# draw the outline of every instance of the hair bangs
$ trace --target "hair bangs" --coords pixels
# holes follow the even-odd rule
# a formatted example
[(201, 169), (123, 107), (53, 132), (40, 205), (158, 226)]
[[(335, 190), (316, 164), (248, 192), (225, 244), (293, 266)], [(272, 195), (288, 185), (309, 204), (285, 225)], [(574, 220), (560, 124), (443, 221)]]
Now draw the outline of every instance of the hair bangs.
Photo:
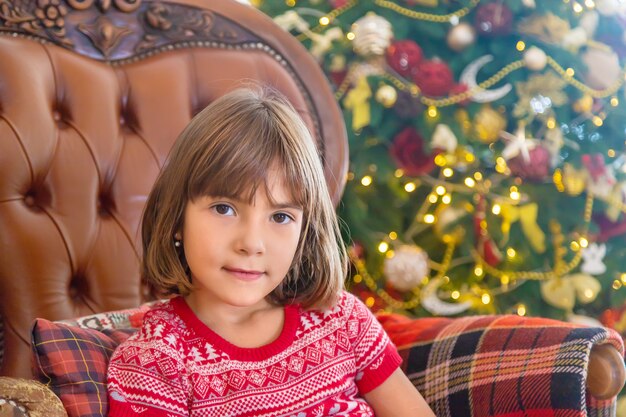
[[(272, 205), (276, 203), (269, 189), (269, 180), (277, 178), (288, 191), (292, 201), (287, 202), (306, 208), (311, 198), (307, 191), (310, 187), (305, 168), (296, 163), (300, 158), (292, 148), (284, 144), (290, 140), (285, 140), (286, 133), (266, 106), (261, 106), (238, 123), (236, 127), (222, 130), (218, 136), (225, 136), (214, 141), (215, 146), (199, 147), (197, 161), (191, 169), (187, 190), (187, 198), (193, 200), (202, 196), (216, 196), (235, 199), (251, 203), (261, 185)], [(228, 136), (235, 140), (223, 140)]]

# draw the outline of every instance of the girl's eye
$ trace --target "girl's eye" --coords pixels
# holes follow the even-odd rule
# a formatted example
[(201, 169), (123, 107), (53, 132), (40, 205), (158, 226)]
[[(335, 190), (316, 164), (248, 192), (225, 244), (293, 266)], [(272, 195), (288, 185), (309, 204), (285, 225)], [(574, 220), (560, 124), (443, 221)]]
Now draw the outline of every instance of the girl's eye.
[(276, 223), (281, 224), (286, 224), (293, 220), (291, 216), (290, 216), (285, 213), (277, 213), (273, 215), (273, 219)]
[(233, 208), (228, 205), (224, 204), (218, 204), (213, 207), (213, 208), (218, 214), (223, 215), (232, 215), (235, 213), (234, 212)]

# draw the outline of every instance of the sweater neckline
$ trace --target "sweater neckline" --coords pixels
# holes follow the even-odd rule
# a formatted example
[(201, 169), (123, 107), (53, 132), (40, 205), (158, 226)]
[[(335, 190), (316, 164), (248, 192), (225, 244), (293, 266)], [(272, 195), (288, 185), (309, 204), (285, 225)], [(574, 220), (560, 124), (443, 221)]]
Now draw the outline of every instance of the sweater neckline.
[(231, 359), (235, 359), (243, 361), (256, 361), (266, 359), (281, 352), (293, 343), (299, 320), (299, 309), (298, 305), (288, 305), (284, 307), (284, 321), (282, 329), (279, 335), (276, 339), (269, 343), (260, 347), (248, 348), (238, 346), (230, 342), (219, 335), (197, 317), (184, 298), (180, 296), (171, 300), (174, 308), (184, 321), (193, 328), (197, 334), (207, 339), (211, 345), (227, 354)]

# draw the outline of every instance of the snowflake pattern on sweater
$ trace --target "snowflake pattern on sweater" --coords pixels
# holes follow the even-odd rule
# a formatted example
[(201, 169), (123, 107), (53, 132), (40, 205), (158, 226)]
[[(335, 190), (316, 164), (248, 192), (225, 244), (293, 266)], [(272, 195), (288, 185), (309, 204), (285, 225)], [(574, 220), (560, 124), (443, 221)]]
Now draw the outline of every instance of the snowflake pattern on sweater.
[(285, 319), (282, 331), (276, 340), (260, 348), (240, 348), (223, 339), (201, 322), (181, 297), (157, 305), (147, 312), (141, 330), (119, 346), (112, 356), (108, 371), (109, 416), (176, 417), (186, 416), (199, 417), (239, 417), (244, 416), (269, 417), (374, 416), (373, 411), (361, 396), (384, 382), (398, 367), (401, 360), (395, 348), (370, 310), (351, 294), (344, 292), (334, 309), (326, 311), (304, 311), (297, 306), (285, 306)]

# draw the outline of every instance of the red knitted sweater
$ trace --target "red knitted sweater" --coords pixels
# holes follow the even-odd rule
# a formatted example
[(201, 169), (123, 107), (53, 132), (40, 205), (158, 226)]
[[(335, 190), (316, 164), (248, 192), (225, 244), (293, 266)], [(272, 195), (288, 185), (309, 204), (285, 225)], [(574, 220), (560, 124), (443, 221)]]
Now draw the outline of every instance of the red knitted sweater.
[(175, 417), (184, 416), (201, 417), (248, 416), (262, 417), (277, 416), (303, 417), (314, 416), (374, 416), (373, 411), (361, 396), (385, 381), (399, 366), (401, 359), (381, 326), (366, 307), (351, 294), (344, 292), (335, 308), (328, 311), (304, 311), (297, 306), (285, 306), (285, 322), (280, 336), (269, 344), (259, 348), (240, 348), (223, 339), (200, 321), (181, 297), (158, 305), (146, 314), (141, 330), (119, 346), (113, 355), (108, 370), (109, 416)]

